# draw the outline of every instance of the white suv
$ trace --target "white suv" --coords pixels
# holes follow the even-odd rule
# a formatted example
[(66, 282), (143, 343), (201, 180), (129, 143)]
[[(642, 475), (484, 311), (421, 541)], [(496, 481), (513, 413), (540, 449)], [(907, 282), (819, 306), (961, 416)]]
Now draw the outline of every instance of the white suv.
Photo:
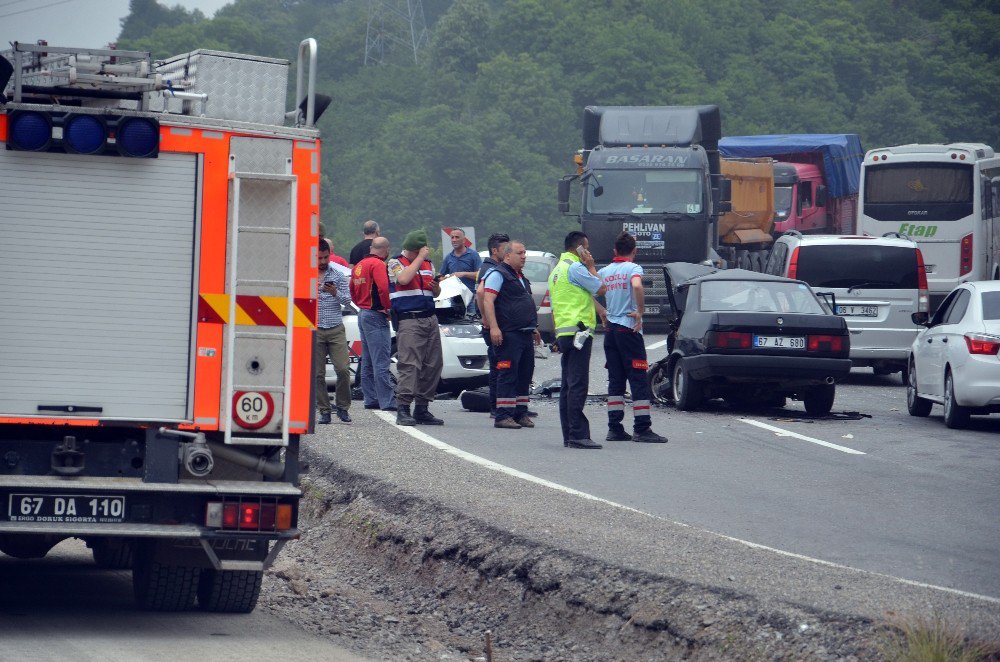
[(898, 234), (882, 236), (805, 235), (790, 230), (776, 240), (764, 269), (767, 273), (806, 281), (819, 294), (832, 293), (836, 302), (836, 313), (846, 319), (851, 335), (850, 357), (854, 366), (871, 366), (876, 374), (902, 373), (903, 384), (908, 382), (908, 358), (911, 345), (921, 328), (912, 321), (911, 314), (929, 311), (928, 286), (922, 255), (916, 243)]

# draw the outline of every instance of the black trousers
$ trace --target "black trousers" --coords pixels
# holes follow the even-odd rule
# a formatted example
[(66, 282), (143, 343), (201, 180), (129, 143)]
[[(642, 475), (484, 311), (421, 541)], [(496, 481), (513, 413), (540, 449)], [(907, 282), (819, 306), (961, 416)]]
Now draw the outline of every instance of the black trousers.
[(494, 349), (496, 356), (497, 383), (495, 404), (497, 421), (507, 418), (519, 419), (526, 414), (530, 395), (530, 385), (534, 368), (533, 332), (515, 331), (503, 333), (503, 343)]
[(588, 338), (582, 349), (576, 349), (573, 344), (573, 336), (560, 336), (557, 341), (561, 356), (561, 382), (559, 407), (563, 441), (591, 439), (589, 421), (583, 413), (589, 386), (589, 372), (593, 338)]
[(483, 337), (487, 347), (488, 360), (489, 364), (489, 398), (491, 413), (496, 414), (497, 382), (498, 377), (496, 364), (497, 362), (497, 354), (488, 333), (484, 330)]
[(610, 324), (604, 336), (604, 348), (609, 379), (608, 386), (608, 410), (609, 428), (621, 428), (624, 418), (624, 395), (627, 383), (632, 395), (633, 427), (636, 432), (642, 432), (651, 428), (650, 408), (650, 396), (647, 375), (648, 365), (646, 351), (642, 334), (636, 333), (627, 327), (615, 324)]

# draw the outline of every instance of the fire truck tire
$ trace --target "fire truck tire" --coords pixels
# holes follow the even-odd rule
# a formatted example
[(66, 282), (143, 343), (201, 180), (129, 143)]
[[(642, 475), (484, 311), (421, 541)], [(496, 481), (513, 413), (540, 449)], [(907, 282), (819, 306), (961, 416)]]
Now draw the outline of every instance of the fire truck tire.
[(261, 588), (263, 573), (259, 571), (217, 570), (203, 570), (198, 589), (198, 599), (200, 608), (204, 611), (234, 613), (249, 613), (253, 611), (257, 603)]
[(183, 611), (191, 609), (194, 605), (198, 590), (200, 569), (195, 567), (164, 564), (154, 560), (150, 550), (139, 549), (136, 555), (133, 571), (133, 589), (136, 602), (141, 608), (152, 611)]
[(127, 569), (133, 566), (133, 544), (129, 541), (96, 540), (90, 543), (94, 560), (99, 567), (107, 569)]

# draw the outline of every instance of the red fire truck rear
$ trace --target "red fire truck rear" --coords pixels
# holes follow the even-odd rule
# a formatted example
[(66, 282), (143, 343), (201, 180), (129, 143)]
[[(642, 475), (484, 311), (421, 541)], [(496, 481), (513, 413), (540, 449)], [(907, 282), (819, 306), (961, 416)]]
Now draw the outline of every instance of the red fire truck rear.
[(67, 537), (85, 540), (99, 566), (132, 568), (136, 600), (144, 608), (249, 612), (256, 606), (263, 571), (287, 541), (297, 537), (300, 438), (312, 431), (311, 383), (317, 288), (320, 164), (314, 40), (299, 45), (295, 109), (285, 112), (290, 61), (202, 49), (158, 62), (145, 52), (16, 44), (0, 58), (0, 347), (0, 551), (19, 558), (38, 558)]

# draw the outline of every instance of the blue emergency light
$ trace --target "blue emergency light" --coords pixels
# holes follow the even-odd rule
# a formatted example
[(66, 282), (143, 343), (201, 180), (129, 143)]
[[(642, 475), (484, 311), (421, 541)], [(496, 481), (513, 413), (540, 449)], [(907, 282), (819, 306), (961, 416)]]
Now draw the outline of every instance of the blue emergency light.
[(63, 126), (63, 142), (68, 151), (83, 154), (93, 154), (103, 149), (108, 137), (108, 131), (106, 126), (99, 118), (92, 115), (77, 115), (68, 117)]
[(154, 120), (143, 118), (130, 117), (121, 119), (117, 125), (116, 142), (119, 153), (126, 156), (143, 158), (154, 157), (158, 154), (159, 138), (159, 124)]
[(157, 158), (159, 149), (159, 122), (153, 118), (140, 117), (14, 110), (9, 113), (9, 134), (7, 144), (7, 150), (113, 155), (137, 158)]
[(52, 122), (51, 117), (44, 113), (14, 111), (9, 114), (9, 136), (7, 144), (8, 149), (12, 149), (28, 151), (44, 151), (48, 149), (52, 140)]

